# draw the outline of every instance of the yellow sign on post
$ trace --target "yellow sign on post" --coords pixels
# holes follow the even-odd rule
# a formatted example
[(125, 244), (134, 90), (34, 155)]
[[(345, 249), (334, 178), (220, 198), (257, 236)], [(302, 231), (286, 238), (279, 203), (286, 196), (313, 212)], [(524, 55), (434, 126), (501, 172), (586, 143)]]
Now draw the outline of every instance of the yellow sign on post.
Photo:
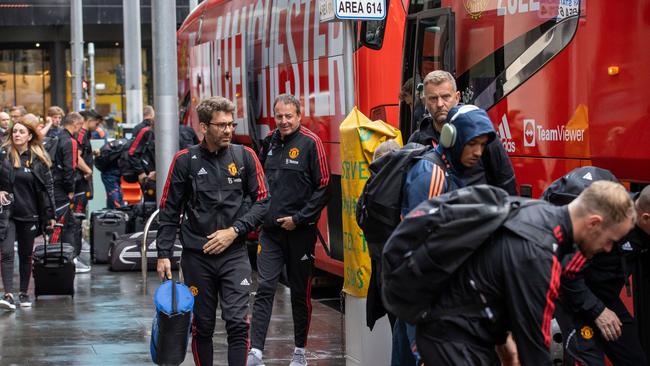
[(382, 121), (371, 121), (355, 107), (340, 125), (340, 143), (342, 167), (341, 172), (342, 209), (344, 257), (344, 285), (343, 290), (348, 294), (359, 297), (366, 297), (371, 271), (370, 259), (366, 242), (363, 233), (356, 223), (355, 209), (357, 201), (370, 174), (368, 167), (371, 163), (373, 154), (378, 145), (385, 141), (392, 139), (402, 146), (401, 131)]

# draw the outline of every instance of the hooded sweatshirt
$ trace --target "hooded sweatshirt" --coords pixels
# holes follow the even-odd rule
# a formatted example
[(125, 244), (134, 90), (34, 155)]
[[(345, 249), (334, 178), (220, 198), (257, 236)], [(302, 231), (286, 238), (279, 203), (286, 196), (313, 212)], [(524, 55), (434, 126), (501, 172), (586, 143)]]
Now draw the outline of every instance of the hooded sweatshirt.
[[(489, 118), (484, 110), (472, 105), (465, 105), (452, 108), (448, 113), (447, 122), (453, 124), (456, 130), (456, 136), (454, 144), (447, 148), (439, 145), (426, 154), (435, 156), (425, 157), (414, 164), (407, 174), (403, 189), (402, 214), (406, 214), (423, 201), (459, 188), (463, 186), (462, 180), (459, 178), (467, 168), (460, 162), (465, 145), (474, 138), (483, 135), (488, 135), (488, 143), (495, 139), (496, 133)], [(434, 163), (434, 161), (443, 162), (443, 164)]]

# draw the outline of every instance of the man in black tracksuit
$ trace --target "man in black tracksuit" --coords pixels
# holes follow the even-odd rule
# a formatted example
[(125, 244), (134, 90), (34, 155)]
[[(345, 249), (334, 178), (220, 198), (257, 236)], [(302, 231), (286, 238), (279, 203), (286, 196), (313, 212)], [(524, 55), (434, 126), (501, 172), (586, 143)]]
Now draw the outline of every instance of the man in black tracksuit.
[[(437, 146), (440, 138), (440, 131), (447, 118), (447, 113), (455, 106), (459, 104), (460, 94), (457, 90), (455, 81), (452, 75), (445, 71), (437, 70), (429, 73), (424, 80), (423, 98), (425, 102), (427, 111), (419, 122), (418, 129), (410, 136), (408, 143), (415, 142), (425, 145)], [(500, 139), (493, 139), (487, 146), (478, 164), (464, 172), (462, 177), (465, 186), (481, 184), (487, 184), (504, 189), (511, 195), (517, 195), (516, 182), (513, 167)]]
[(245, 244), (245, 235), (261, 224), (268, 208), (268, 187), (261, 165), (252, 149), (230, 143), (235, 126), (233, 121), (234, 103), (222, 97), (211, 97), (201, 102), (197, 108), (201, 128), (205, 137), (201, 144), (179, 151), (172, 161), (160, 203), (159, 227), (157, 236), (158, 260), (157, 270), (162, 277), (171, 278), (171, 264), (172, 250), (180, 220), (180, 238), (183, 248), (181, 264), (186, 283), (195, 297), (192, 331), (192, 347), (195, 363), (199, 365), (213, 365), (213, 338), (217, 304), (221, 301), (221, 314), (226, 323), (228, 346), (228, 363), (232, 366), (245, 366), (248, 347), (248, 326), (247, 315), (251, 282), (251, 269)]
[(52, 238), (53, 243), (61, 241), (72, 245), (75, 249), (75, 256), (79, 255), (81, 251), (81, 243), (75, 240), (75, 234), (76, 220), (73, 215), (73, 199), (75, 188), (75, 177), (77, 168), (78, 156), (78, 144), (76, 140), (73, 136), (81, 129), (83, 122), (83, 117), (78, 113), (72, 112), (63, 118), (63, 128), (58, 137), (58, 144), (53, 159), (52, 173), (54, 181), (54, 194), (56, 209), (55, 213), (58, 223), (63, 224), (63, 228), (55, 228)]
[(268, 149), (261, 153), (264, 166), (271, 188), (272, 197), (269, 210), (265, 218), (262, 232), (260, 237), (261, 247), (257, 261), (259, 285), (257, 291), (253, 310), (252, 331), (252, 348), (247, 365), (261, 365), (262, 354), (272, 310), (278, 279), (284, 264), (286, 264), (290, 289), (294, 326), (295, 348), (291, 366), (306, 365), (304, 350), (306, 345), (311, 314), (310, 290), (318, 221), (321, 212), (328, 200), (329, 169), (322, 143), (319, 137), (301, 125), (300, 102), (292, 95), (283, 94), (277, 97), (274, 103), (274, 109), (277, 128), (271, 135)]
[[(646, 188), (643, 192), (635, 195), (637, 215), (637, 225), (607, 253), (601, 253), (588, 260), (579, 253), (564, 258), (562, 265), (561, 287), (556, 317), (562, 330), (564, 342), (564, 359), (566, 365), (582, 364), (587, 365), (605, 365), (605, 355), (616, 365), (647, 365), (646, 357), (640, 343), (636, 321), (627, 310), (620, 298), (620, 294), (624, 285), (629, 286), (627, 280), (642, 252), (646, 252), (650, 246), (650, 207), (643, 209), (650, 201), (650, 188)], [(598, 180), (618, 181), (609, 171), (594, 167), (580, 167), (554, 182), (543, 194), (543, 198), (554, 204), (563, 204), (573, 199), (586, 187)]]
[[(551, 340), (550, 327), (561, 274), (560, 255), (576, 243), (582, 254), (589, 258), (598, 252), (611, 250), (613, 241), (621, 238), (633, 226), (634, 214), (633, 205), (624, 188), (616, 183), (598, 182), (583, 192), (580, 197), (567, 206), (557, 207), (541, 204), (530, 205), (519, 210), (508, 222), (509, 227), (518, 229), (519, 234), (504, 227), (495, 233), (489, 245), (482, 245), (454, 275), (432, 310), (435, 320), (418, 324), (416, 334), (418, 348), (425, 364), (452, 365), (485, 365), (497, 362), (495, 345), (504, 345), (508, 332), (512, 332), (521, 365), (551, 365), (549, 350)], [(498, 355), (503, 356), (503, 348), (497, 347)], [(603, 210), (615, 206), (615, 213)]]

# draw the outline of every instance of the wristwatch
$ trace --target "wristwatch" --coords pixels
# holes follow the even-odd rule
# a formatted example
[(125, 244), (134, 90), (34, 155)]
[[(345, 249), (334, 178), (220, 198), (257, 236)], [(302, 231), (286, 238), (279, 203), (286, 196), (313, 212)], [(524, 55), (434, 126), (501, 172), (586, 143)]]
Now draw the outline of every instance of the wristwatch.
[(236, 226), (233, 225), (233, 227), (232, 225), (233, 229), (238, 236), (240, 233), (240, 229)]

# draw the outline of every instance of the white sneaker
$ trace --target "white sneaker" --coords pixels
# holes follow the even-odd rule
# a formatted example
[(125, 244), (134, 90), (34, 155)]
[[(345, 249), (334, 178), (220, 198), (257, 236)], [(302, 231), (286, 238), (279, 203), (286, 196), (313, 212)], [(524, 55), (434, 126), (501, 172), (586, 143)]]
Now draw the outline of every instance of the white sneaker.
[(262, 356), (261, 351), (255, 349), (251, 349), (251, 350), (248, 354), (247, 362), (246, 366), (265, 366), (262, 360)]
[(293, 355), (292, 360), (289, 366), (306, 366), (307, 362), (306, 357), (304, 351), (302, 352), (296, 350)]
[(90, 272), (92, 266), (84, 264), (77, 256), (75, 259), (74, 257), (75, 271), (77, 273), (85, 273)]
[(6, 293), (3, 298), (0, 299), (0, 309), (2, 309), (10, 311), (15, 311), (16, 308), (14, 299), (12, 294)]

